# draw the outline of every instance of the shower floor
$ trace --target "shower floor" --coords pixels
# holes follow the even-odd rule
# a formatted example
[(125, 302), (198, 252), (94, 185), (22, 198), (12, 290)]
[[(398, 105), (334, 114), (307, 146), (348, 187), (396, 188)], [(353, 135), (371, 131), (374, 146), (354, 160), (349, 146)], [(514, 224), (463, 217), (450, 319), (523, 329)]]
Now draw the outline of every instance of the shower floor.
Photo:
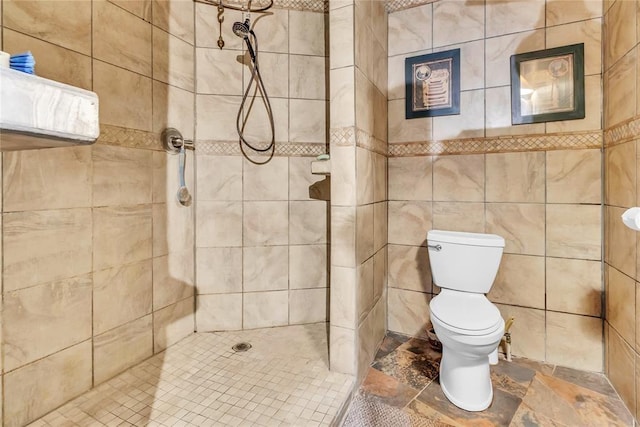
[[(323, 323), (245, 331), (193, 334), (161, 353), (109, 380), (31, 424), (31, 426), (226, 426), (277, 426), (284, 425), (307, 426), (322, 426), (329, 425), (349, 395), (353, 384), (352, 376), (330, 372), (328, 366), (327, 325)], [(232, 346), (240, 342), (249, 342), (253, 347), (245, 352), (234, 352)]]

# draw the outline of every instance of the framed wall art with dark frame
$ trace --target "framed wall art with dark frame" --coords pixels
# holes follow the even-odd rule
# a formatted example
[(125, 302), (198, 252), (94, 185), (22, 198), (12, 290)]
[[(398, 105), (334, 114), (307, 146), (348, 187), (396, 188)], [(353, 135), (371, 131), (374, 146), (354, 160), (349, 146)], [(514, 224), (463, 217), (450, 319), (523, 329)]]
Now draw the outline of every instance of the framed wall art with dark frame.
[(405, 119), (460, 114), (460, 49), (446, 51), (405, 58), (405, 80), (406, 100)]
[(584, 43), (519, 54), (511, 56), (511, 103), (512, 125), (579, 119), (585, 118), (584, 57)]

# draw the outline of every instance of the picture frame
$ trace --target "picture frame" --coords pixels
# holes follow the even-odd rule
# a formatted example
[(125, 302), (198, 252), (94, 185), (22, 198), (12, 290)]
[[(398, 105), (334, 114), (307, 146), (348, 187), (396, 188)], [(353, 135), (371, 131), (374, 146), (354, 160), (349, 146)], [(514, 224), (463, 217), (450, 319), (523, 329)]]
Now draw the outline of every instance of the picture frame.
[(409, 119), (460, 114), (460, 49), (446, 51), (405, 58), (405, 84), (406, 98), (405, 118)]
[(543, 50), (511, 55), (511, 109), (513, 125), (568, 120), (583, 119), (585, 115), (584, 62), (584, 44), (577, 44)]

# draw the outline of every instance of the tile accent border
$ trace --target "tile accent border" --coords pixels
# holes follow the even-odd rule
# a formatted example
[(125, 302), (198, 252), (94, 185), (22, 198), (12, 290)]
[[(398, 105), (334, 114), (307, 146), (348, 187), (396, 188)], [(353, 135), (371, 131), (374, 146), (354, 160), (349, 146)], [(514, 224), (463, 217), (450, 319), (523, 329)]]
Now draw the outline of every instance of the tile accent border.
[[(314, 157), (327, 152), (327, 148), (325, 144), (321, 143), (304, 143), (282, 142), (276, 142), (275, 157)], [(196, 153), (200, 154), (215, 155), (243, 155), (238, 141), (226, 141), (202, 140), (196, 142)], [(260, 157), (266, 157), (270, 153), (260, 154), (251, 154)]]
[(432, 3), (436, 2), (438, 0), (387, 0), (385, 6), (387, 13), (390, 13), (399, 11)]
[(389, 157), (404, 157), (433, 155), (475, 154), (532, 151), (541, 151), (598, 148), (602, 148), (603, 134), (599, 131), (580, 132), (556, 134), (503, 136), (492, 138), (476, 138), (435, 141), (425, 141), (389, 144)]
[(629, 142), (636, 139), (640, 139), (640, 116), (636, 116), (612, 127), (605, 130), (604, 135), (604, 144), (606, 147)]
[(153, 132), (121, 127), (112, 125), (100, 124), (100, 135), (97, 141), (98, 144), (110, 145), (131, 148), (136, 148), (154, 150), (160, 151), (163, 150), (160, 135)]
[[(328, 12), (328, 0), (274, 0), (273, 7), (279, 9), (295, 10), (300, 11), (320, 12), (324, 13)], [(223, 0), (224, 4), (228, 4), (240, 7), (246, 7), (246, 0)], [(198, 2), (211, 5), (213, 8), (217, 4), (217, 0), (210, 2), (206, 0), (193, 0)], [(268, 4), (268, 1), (262, 0), (257, 0), (253, 2), (254, 6), (264, 5)]]
[(330, 143), (339, 146), (352, 146), (354, 145), (386, 156), (388, 154), (387, 143), (377, 138), (363, 130), (355, 127), (344, 127), (342, 128), (334, 128), (330, 129)]

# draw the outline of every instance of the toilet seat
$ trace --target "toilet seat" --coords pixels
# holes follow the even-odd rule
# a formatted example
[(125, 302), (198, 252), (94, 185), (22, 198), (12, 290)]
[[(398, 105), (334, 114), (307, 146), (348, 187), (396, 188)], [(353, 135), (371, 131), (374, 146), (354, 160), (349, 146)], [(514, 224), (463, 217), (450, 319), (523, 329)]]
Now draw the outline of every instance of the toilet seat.
[(441, 293), (437, 296), (433, 298), (430, 304), (431, 315), (450, 330), (461, 334), (476, 336), (491, 334), (503, 326), (503, 320), (497, 307), (493, 304), (482, 294), (476, 294), (464, 292), (460, 292), (442, 289)]

